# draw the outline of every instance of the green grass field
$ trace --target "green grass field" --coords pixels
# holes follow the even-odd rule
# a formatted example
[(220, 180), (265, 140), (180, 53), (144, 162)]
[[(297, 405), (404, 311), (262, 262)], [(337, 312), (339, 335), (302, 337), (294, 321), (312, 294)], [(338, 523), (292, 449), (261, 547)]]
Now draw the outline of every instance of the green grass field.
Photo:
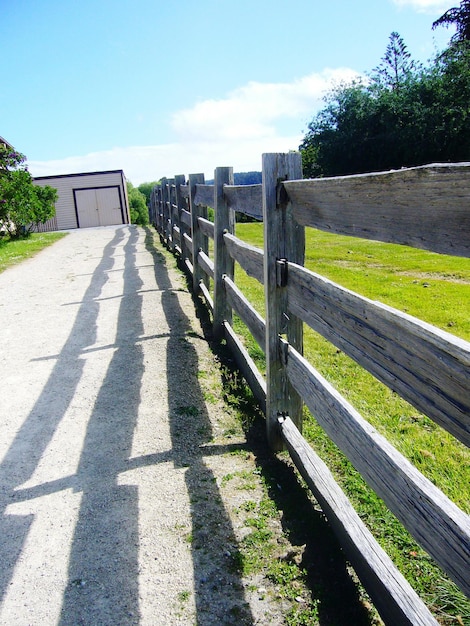
[(7, 238), (0, 238), (0, 272), (24, 260), (33, 256), (44, 248), (66, 235), (66, 233), (60, 232), (48, 232), (46, 233), (34, 233), (25, 239), (11, 240)]
[[(406, 247), (339, 236), (308, 229), (306, 235), (306, 267), (372, 300), (377, 300), (421, 319), (466, 340), (470, 341), (470, 260), (431, 253)], [(427, 477), (466, 512), (470, 514), (470, 450), (383, 385), (335, 347), (306, 327), (304, 341), (304, 355), (361, 413), (382, 434)], [(410, 582), (443, 624), (470, 623), (470, 602), (442, 573), (423, 550), (419, 547), (381, 501), (366, 485), (359, 475), (306, 411), (304, 421), (304, 435), (326, 462), (365, 522)], [(236, 282), (255, 307), (264, 315), (263, 287), (237, 267)], [(263, 232), (261, 224), (237, 224), (237, 237), (262, 248)], [(260, 370), (264, 368), (264, 356), (240, 321), (235, 321), (237, 332), (242, 334)]]

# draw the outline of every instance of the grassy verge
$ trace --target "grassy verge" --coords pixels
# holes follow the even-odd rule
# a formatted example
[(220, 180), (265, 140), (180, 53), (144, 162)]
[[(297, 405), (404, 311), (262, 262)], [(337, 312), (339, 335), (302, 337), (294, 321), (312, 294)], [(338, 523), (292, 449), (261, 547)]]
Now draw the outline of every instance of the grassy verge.
[[(385, 303), (470, 341), (470, 317), (467, 312), (470, 301), (470, 260), (434, 254), (404, 247), (336, 236), (307, 229), (307, 267), (362, 295)], [(306, 328), (304, 351), (310, 362), (383, 434), (433, 482), (466, 512), (470, 512), (470, 451), (376, 380), (346, 356), (311, 330)], [(429, 557), (414, 541), (383, 503), (365, 484), (360, 476), (323, 432), (311, 415), (306, 411), (304, 433), (311, 444), (324, 459), (370, 529), (442, 624), (470, 623), (470, 603), (435, 565)], [(237, 267), (237, 283), (259, 311), (264, 312), (263, 288)], [(236, 235), (262, 248), (262, 226), (258, 224), (239, 224)], [(261, 369), (265, 366), (262, 352), (247, 335), (241, 323), (237, 323), (237, 331), (244, 335), (252, 354)]]
[(16, 240), (4, 239), (0, 239), (0, 272), (33, 256), (44, 248), (50, 245), (59, 239), (65, 236), (66, 233), (58, 232), (49, 232), (45, 233), (33, 233), (28, 238)]
[[(382, 622), (350, 566), (321, 510), (298, 479), (289, 460), (272, 454), (266, 445), (265, 422), (253, 395), (234, 365), (232, 354), (225, 344), (213, 341), (211, 317), (199, 297), (194, 297), (194, 304), (206, 338), (214, 354), (214, 371), (206, 367), (198, 372), (206, 403), (224, 402), (224, 427), (214, 442), (232, 442), (246, 437), (246, 446), (229, 446), (226, 456), (241, 456), (246, 464), (242, 470), (233, 468), (220, 477), (220, 492), (228, 494), (226, 502), (233, 501), (232, 515), (238, 530), (238, 543), (230, 549), (231, 565), (244, 581), (246, 598), (265, 612), (266, 623), (278, 623), (280, 613), (286, 626), (312, 626), (320, 624), (353, 624), (357, 626), (379, 626)], [(194, 414), (194, 407), (180, 407), (187, 414)], [(186, 274), (189, 289), (193, 280)], [(195, 539), (191, 533), (186, 539), (191, 542)], [(244, 495), (232, 497), (237, 490)], [(239, 626), (245, 623), (240, 615)]]

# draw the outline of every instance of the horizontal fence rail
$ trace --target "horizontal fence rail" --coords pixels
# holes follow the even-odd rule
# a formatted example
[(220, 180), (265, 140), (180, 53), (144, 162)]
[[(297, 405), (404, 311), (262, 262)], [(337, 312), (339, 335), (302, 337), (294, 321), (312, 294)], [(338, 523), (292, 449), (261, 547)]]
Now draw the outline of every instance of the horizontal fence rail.
[(338, 233), (393, 243), (398, 243), (446, 254), (470, 257), (470, 221), (469, 202), (470, 192), (469, 163), (457, 164), (440, 164), (404, 169), (390, 172), (298, 181), (286, 181), (284, 187), (292, 204), (294, 216), (299, 223)]
[(288, 270), (289, 311), (298, 316), (369, 371), (378, 379), (470, 447), (470, 397), (468, 385), (470, 362), (468, 343), (406, 314), (378, 302), (373, 302), (299, 266), (289, 263)]
[[(403, 398), (469, 447), (470, 441), (470, 344), (407, 314), (354, 293), (303, 267), (305, 248), (305, 225), (344, 235), (408, 245), (432, 251), (470, 257), (470, 164), (438, 164), (383, 173), (308, 180), (302, 180), (299, 153), (263, 155), (263, 185), (234, 186), (232, 168), (216, 168), (213, 185), (206, 184), (202, 173), (165, 179), (151, 191), (150, 217), (165, 245), (179, 255), (192, 276), (194, 292), (203, 295), (213, 315), (214, 335), (226, 341), (266, 417), (268, 441), (274, 451), (285, 447), (331, 523), (342, 545), (386, 624), (434, 624), (438, 623), (365, 526), (327, 468), (302, 435), (302, 407), (304, 402), (319, 424), (412, 535), (465, 593), (470, 596), (470, 519), (368, 423), (352, 405), (303, 357), (303, 324), (307, 324)], [(261, 317), (238, 287), (234, 275), (234, 262), (265, 287), (265, 317)], [(235, 237), (235, 212), (263, 220), (264, 249), (257, 248)], [(232, 326), (232, 312), (236, 312), (266, 356), (266, 375), (261, 374)], [(213, 209), (214, 221), (208, 218), (208, 206)], [(208, 254), (212, 240), (213, 255)]]

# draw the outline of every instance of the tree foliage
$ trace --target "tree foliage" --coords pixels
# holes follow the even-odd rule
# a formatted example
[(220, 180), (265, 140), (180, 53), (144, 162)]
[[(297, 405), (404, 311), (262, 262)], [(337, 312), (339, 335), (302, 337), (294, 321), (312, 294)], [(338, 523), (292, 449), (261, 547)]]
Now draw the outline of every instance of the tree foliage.
[(158, 180), (153, 182), (146, 182), (142, 183), (137, 187), (138, 191), (142, 193), (145, 197), (147, 206), (149, 207), (150, 205), (150, 198), (153, 188), (158, 184)]
[(134, 187), (131, 182), (127, 181), (127, 188), (129, 203), (131, 222), (132, 224), (147, 225), (149, 222), (149, 215), (146, 201), (146, 197), (139, 189)]
[(397, 33), (392, 33), (386, 54), (367, 82), (354, 82), (338, 87), (330, 93), (326, 100), (326, 106), (311, 120), (301, 146), (305, 176), (342, 175), (402, 168), (439, 161), (461, 161), (470, 159), (470, 114), (468, 105), (470, 94), (470, 43), (463, 42), (452, 46), (434, 60), (428, 68), (422, 68), (413, 63), (403, 41)]
[(12, 239), (27, 236), (37, 225), (45, 222), (55, 215), (55, 203), (57, 199), (57, 190), (49, 186), (41, 187), (33, 184), (33, 180), (25, 165), (26, 157), (20, 153), (1, 146), (0, 151), (0, 223), (3, 232), (7, 232)]
[(26, 156), (18, 152), (3, 145), (0, 145), (0, 176), (5, 175), (10, 171), (19, 167), (26, 161)]
[(408, 79), (416, 68), (415, 62), (411, 60), (411, 56), (402, 37), (395, 31), (391, 33), (384, 57), (382, 57), (380, 65), (374, 70), (373, 76), (375, 83), (379, 86), (396, 90), (400, 88), (400, 85)]
[(470, 0), (462, 0), (459, 7), (454, 7), (445, 12), (442, 16), (435, 21), (432, 26), (433, 29), (442, 25), (447, 27), (450, 25), (455, 25), (457, 30), (451, 41), (453, 43), (459, 43), (465, 41), (470, 41)]

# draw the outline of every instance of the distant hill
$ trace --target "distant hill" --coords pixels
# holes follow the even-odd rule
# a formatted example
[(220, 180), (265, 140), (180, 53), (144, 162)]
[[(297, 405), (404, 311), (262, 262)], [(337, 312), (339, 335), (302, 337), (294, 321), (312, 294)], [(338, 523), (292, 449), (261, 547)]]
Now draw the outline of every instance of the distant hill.
[(234, 173), (234, 181), (235, 185), (239, 185), (260, 184), (262, 181), (262, 172), (254, 171), (249, 171), (251, 172)]

